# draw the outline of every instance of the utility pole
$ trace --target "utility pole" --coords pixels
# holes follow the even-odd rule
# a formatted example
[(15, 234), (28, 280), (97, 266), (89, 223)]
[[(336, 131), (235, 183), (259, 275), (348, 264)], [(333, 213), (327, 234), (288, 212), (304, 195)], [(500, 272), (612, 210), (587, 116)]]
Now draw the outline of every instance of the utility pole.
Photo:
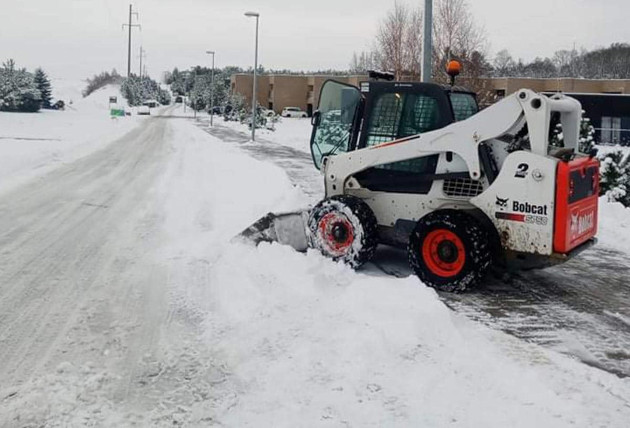
[(426, 83), (431, 83), (432, 65), (432, 43), (433, 7), (433, 0), (425, 0), (424, 15), (424, 24), (423, 47), (422, 76), (422, 81)]
[(140, 61), (139, 68), (139, 75), (141, 79), (143, 75), (143, 59), (146, 58), (146, 51), (142, 48), (144, 47), (140, 46), (140, 52), (139, 57)]
[(123, 30), (126, 25), (128, 28), (128, 59), (127, 76), (129, 79), (131, 72), (131, 57), (132, 35), (132, 28), (137, 27), (141, 28), (140, 24), (132, 24), (132, 18), (134, 14), (138, 19), (138, 13), (133, 11), (133, 7), (131, 3), (129, 6), (129, 19), (128, 24), (123, 24)]

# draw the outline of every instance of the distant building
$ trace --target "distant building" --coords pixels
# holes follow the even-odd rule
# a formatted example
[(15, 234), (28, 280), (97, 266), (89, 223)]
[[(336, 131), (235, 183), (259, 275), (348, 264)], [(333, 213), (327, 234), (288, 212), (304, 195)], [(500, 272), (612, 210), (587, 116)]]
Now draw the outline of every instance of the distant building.
[[(498, 100), (523, 88), (549, 94), (559, 92), (573, 96), (581, 102), (586, 113), (596, 130), (596, 140), (603, 143), (630, 145), (630, 80), (609, 80), (564, 78), (554, 79), (512, 78), (486, 78), (481, 85)], [(279, 113), (286, 107), (299, 107), (310, 115), (317, 107), (322, 84), (329, 79), (347, 83), (358, 87), (360, 82), (369, 79), (366, 75), (333, 76), (329, 75), (279, 75), (258, 75), (257, 100), (260, 105)], [(231, 78), (231, 91), (245, 96), (248, 107), (251, 103), (252, 93), (252, 74), (233, 74)]]
[[(321, 87), (326, 80), (331, 79), (357, 86), (360, 81), (367, 80), (367, 76), (359, 75), (342, 76), (322, 75), (259, 75), (257, 82), (257, 100), (260, 105), (279, 113), (286, 107), (298, 107), (305, 111), (310, 117), (318, 104)], [(231, 78), (231, 92), (240, 94), (245, 97), (247, 105), (251, 106), (253, 78), (252, 74), (233, 74)]]
[(580, 101), (587, 116), (596, 130), (596, 141), (606, 144), (615, 144), (630, 145), (630, 80), (580, 79), (569, 78), (549, 79), (506, 78), (485, 79), (485, 87), (493, 93), (498, 99), (511, 94), (522, 88), (526, 88), (549, 94), (560, 92), (573, 97)]

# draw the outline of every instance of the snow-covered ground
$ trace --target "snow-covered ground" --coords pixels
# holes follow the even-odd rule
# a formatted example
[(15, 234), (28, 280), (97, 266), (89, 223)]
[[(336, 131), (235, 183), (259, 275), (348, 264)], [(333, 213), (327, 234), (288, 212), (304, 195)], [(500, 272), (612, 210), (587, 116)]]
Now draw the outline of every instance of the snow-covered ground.
[(600, 244), (630, 254), (630, 208), (625, 208), (621, 203), (615, 202), (609, 202), (606, 197), (601, 197), (599, 207), (599, 223), (598, 238)]
[[(284, 118), (280, 117), (275, 125), (275, 130), (261, 129), (256, 129), (256, 135), (264, 139), (310, 154), (310, 141), (312, 126), (309, 118)], [(217, 123), (221, 125), (238, 131), (244, 133), (249, 132), (246, 126), (239, 122), (229, 121), (224, 121), (220, 117)]]
[(42, 110), (38, 113), (14, 113), (0, 112), (0, 192), (5, 191), (26, 180), (43, 174), (60, 165), (68, 163), (97, 149), (128, 132), (142, 120), (135, 116), (115, 119), (110, 118), (108, 101), (110, 96), (117, 96), (119, 101), (124, 101), (118, 86), (109, 86), (102, 88), (86, 98), (80, 96), (81, 82), (54, 81), (61, 85), (55, 89), (55, 96), (68, 102), (72, 100), (72, 104), (66, 104), (66, 111)]
[[(28, 260), (14, 257), (0, 266), (0, 299), (6, 324), (0, 324), (0, 344), (25, 348), (26, 360), (6, 349), (0, 351), (9, 356), (0, 370), (11, 382), (0, 378), (0, 426), (191, 426), (366, 427), (370, 426), (477, 427), (625, 427), (630, 419), (630, 382), (567, 357), (487, 328), (449, 310), (433, 291), (412, 277), (402, 279), (353, 271), (314, 252), (301, 254), (276, 244), (248, 245), (231, 238), (264, 213), (302, 207), (307, 200), (280, 168), (248, 157), (238, 146), (210, 136), (185, 119), (143, 121), (148, 136), (109, 146), (102, 159), (92, 156), (68, 166), (60, 165), (46, 183), (78, 213), (45, 217), (46, 206), (24, 219), (34, 225), (9, 232), (51, 234), (43, 221), (59, 221), (71, 231), (74, 223), (88, 230), (59, 250), (57, 241), (47, 235), (48, 248), (32, 248), (32, 254), (54, 266), (76, 256), (68, 271), (53, 270), (54, 277), (41, 277), (35, 285), (45, 290), (45, 311), (36, 311), (28, 299), (14, 299), (34, 282)], [(299, 130), (307, 121), (285, 120), (276, 132), (258, 135), (308, 152), (308, 137)], [(18, 189), (26, 211), (41, 190), (31, 181)], [(56, 333), (44, 350), (32, 337), (48, 329)], [(108, 179), (82, 180), (83, 173), (105, 169)], [(13, 212), (12, 199), (0, 198), (2, 212)], [(0, 233), (0, 253), (14, 243)], [(602, 223), (624, 211), (602, 212)], [(7, 295), (28, 308), (8, 307)], [(107, 190), (110, 182), (117, 189), (104, 197), (94, 192)], [(51, 303), (62, 302), (69, 307), (54, 308)], [(26, 308), (33, 319), (20, 317)], [(39, 352), (25, 346), (27, 338)], [(84, 273), (79, 266), (96, 266)], [(64, 290), (65, 300), (53, 298)], [(73, 302), (71, 289), (81, 296)], [(75, 189), (66, 180), (84, 186)]]

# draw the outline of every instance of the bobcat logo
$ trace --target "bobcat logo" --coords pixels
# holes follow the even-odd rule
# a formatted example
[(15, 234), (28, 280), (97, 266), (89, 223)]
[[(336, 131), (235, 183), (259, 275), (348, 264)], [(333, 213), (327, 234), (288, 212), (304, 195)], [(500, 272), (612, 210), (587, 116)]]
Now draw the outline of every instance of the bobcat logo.
[(570, 231), (571, 237), (572, 239), (583, 235), (589, 232), (592, 232), (595, 226), (595, 215), (593, 211), (588, 213), (580, 214), (571, 214)]
[(573, 236), (578, 234), (579, 214), (574, 214), (576, 215), (571, 214), (570, 231), (571, 235)]
[(506, 208), (509, 200), (509, 198), (503, 199), (496, 196), (496, 206), (500, 208)]

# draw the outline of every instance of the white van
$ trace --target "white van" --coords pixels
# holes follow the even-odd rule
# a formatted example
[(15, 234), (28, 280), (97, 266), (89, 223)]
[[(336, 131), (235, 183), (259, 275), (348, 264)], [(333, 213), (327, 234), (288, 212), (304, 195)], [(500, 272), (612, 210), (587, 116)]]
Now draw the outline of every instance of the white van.
[(281, 115), (283, 117), (294, 117), (305, 118), (307, 117), (307, 113), (301, 110), (300, 108), (296, 107), (285, 107), (282, 112)]

